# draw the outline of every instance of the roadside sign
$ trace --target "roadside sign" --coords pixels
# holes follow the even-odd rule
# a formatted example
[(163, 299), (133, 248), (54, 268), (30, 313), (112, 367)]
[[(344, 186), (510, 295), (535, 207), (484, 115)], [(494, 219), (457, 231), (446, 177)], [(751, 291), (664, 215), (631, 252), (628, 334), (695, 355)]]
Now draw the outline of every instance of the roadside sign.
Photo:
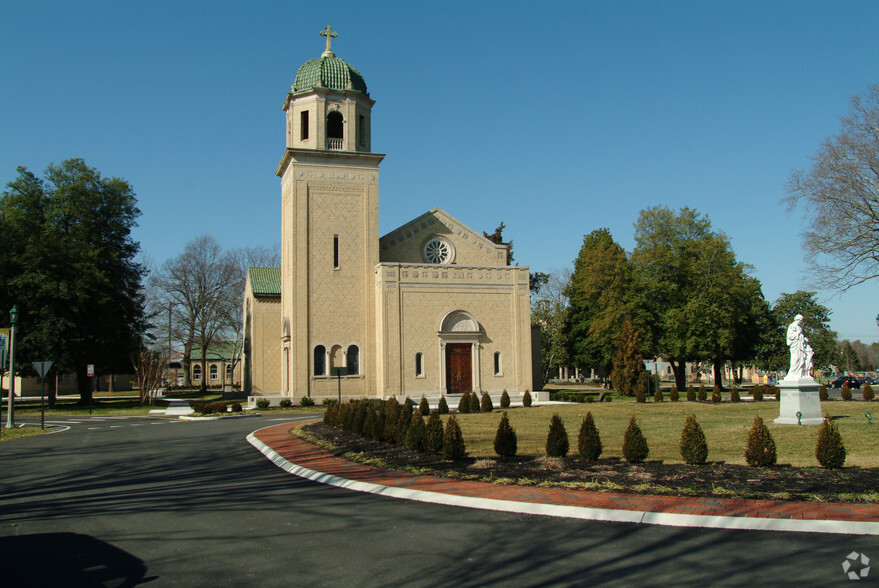
[(39, 375), (42, 380), (54, 364), (52, 361), (45, 361), (43, 362), (32, 362), (32, 365)]
[(94, 365), (92, 364), (87, 364), (87, 377), (92, 377), (95, 375), (94, 372)]
[(0, 372), (4, 371), (6, 364), (8, 356), (8, 352), (10, 337), (10, 329), (0, 329)]

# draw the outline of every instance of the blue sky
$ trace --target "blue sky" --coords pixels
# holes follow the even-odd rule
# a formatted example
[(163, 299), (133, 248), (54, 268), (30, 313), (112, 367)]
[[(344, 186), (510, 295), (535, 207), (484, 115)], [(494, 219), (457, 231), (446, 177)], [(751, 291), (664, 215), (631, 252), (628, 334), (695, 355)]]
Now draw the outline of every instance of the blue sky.
[[(587, 232), (606, 226), (627, 250), (633, 248), (633, 225), (641, 209), (653, 205), (690, 206), (709, 216), (715, 229), (728, 233), (739, 260), (753, 265), (768, 300), (809, 286), (800, 245), (801, 215), (788, 215), (780, 203), (791, 168), (808, 166), (822, 139), (837, 131), (852, 95), (879, 81), (878, 1), (781, 2), (587, 1), (302, 2), (286, 1), (4, 1), (0, 2), (0, 50), (4, 91), (0, 92), (0, 183), (7, 184), (20, 164), (40, 173), (49, 162), (80, 156), (105, 175), (124, 177), (134, 185), (143, 215), (135, 234), (146, 257), (157, 264), (177, 254), (188, 240), (208, 232), (228, 247), (272, 245), (280, 241), (280, 185), (274, 171), (284, 149), (283, 99), (301, 63), (320, 55), (325, 42), (317, 33), (329, 23), (338, 33), (332, 49), (363, 73), (373, 99), (372, 148), (387, 155), (381, 169), (381, 230), (383, 234), (437, 205), (477, 230), (491, 231), (502, 220), (515, 244), (516, 262), (542, 272), (571, 265)], [(832, 325), (842, 338), (878, 341), (879, 284), (872, 282), (841, 295), (821, 291), (821, 300), (833, 310)]]

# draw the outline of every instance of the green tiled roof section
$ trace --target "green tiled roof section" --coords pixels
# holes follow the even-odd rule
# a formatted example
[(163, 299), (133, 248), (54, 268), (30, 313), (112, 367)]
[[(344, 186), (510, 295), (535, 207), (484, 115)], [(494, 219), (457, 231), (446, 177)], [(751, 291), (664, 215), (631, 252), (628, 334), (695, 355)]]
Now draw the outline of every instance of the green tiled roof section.
[(317, 59), (310, 60), (300, 67), (296, 75), (293, 87), (294, 92), (306, 91), (318, 86), (339, 90), (347, 90), (352, 89), (368, 95), (365, 80), (358, 70), (343, 60), (334, 56), (324, 56)]
[(248, 267), (248, 276), (254, 296), (281, 296), (281, 272), (280, 268), (272, 267)]

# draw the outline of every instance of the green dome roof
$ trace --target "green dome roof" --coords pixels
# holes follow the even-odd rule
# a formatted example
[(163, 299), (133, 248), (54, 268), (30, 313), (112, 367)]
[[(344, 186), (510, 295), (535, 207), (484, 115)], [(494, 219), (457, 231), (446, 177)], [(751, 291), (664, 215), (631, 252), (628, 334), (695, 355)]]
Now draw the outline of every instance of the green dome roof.
[(364, 78), (357, 69), (336, 56), (328, 50), (320, 58), (309, 60), (299, 68), (292, 88), (293, 92), (307, 91), (315, 87), (322, 87), (337, 90), (353, 90), (358, 91), (368, 96), (367, 88)]

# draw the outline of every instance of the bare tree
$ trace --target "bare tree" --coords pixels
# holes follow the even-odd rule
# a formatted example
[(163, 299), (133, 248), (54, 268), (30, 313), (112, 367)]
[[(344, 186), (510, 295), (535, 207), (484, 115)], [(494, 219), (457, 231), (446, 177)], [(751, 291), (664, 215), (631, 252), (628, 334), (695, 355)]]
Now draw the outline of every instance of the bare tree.
[(240, 286), (240, 272), (234, 255), (223, 251), (219, 243), (211, 236), (203, 235), (187, 243), (180, 255), (167, 261), (150, 279), (155, 297), (153, 304), (158, 311), (167, 311), (169, 338), (180, 342), (183, 347), (184, 386), (190, 386), (191, 360), (193, 348), (199, 349), (201, 357), (201, 388), (206, 390), (207, 372), (207, 356), (214, 343), (231, 334), (230, 318), (234, 312), (240, 312), (241, 291)]
[(858, 284), (879, 277), (879, 84), (873, 84), (862, 94), (851, 98), (852, 109), (849, 115), (841, 119), (842, 128), (839, 134), (826, 138), (817, 154), (809, 171), (794, 170), (788, 182), (786, 202), (790, 210), (801, 205), (809, 224), (803, 234), (804, 250), (816, 276), (817, 286), (844, 291)]
[(152, 405), (162, 382), (163, 371), (168, 360), (166, 352), (155, 349), (143, 349), (132, 355), (132, 363), (134, 367), (138, 383), (141, 405)]

